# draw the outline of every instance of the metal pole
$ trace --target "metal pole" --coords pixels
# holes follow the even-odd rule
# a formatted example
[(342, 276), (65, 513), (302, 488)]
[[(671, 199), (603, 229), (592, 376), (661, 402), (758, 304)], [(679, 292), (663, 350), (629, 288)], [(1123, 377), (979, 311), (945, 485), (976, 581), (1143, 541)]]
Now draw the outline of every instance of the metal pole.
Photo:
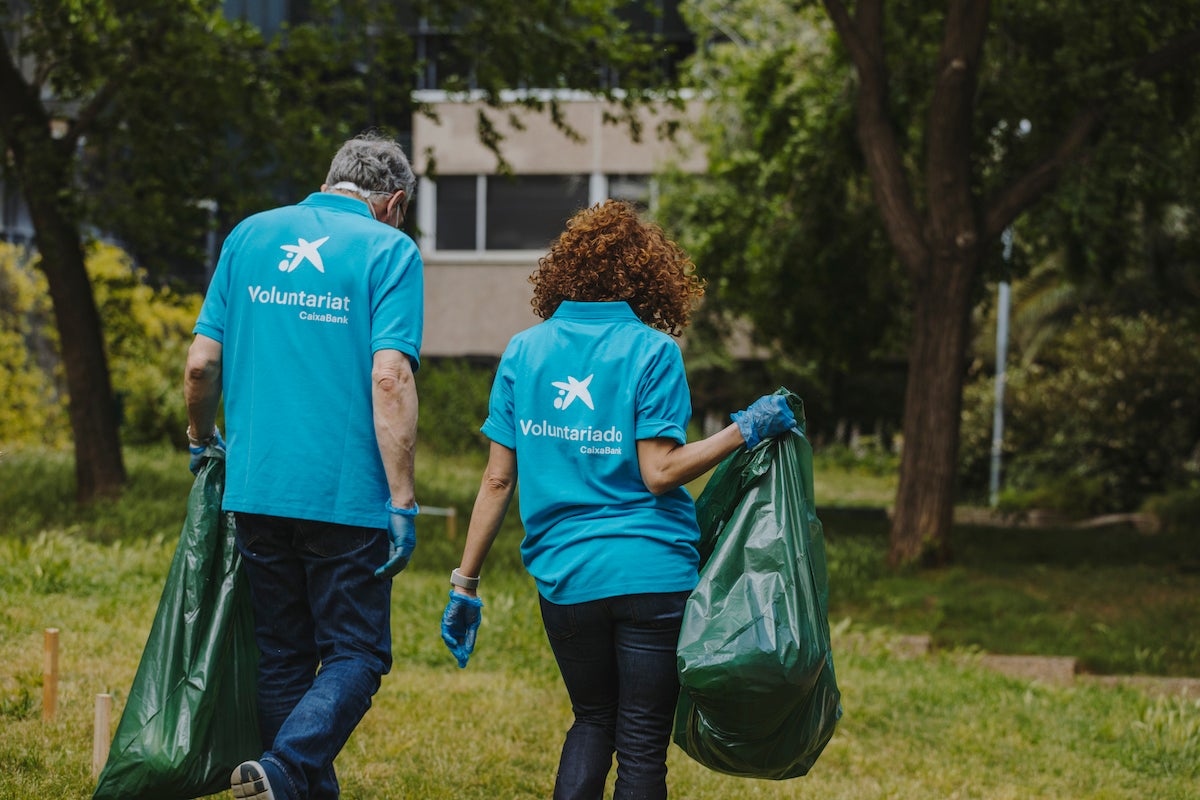
[(207, 260), (205, 266), (206, 273), (205, 278), (205, 291), (213, 277), (218, 256), (216, 241), (216, 214), (218, 210), (218, 204), (215, 199), (207, 198), (195, 201), (195, 205), (208, 213), (208, 222), (206, 234), (206, 252)]
[[(1008, 281), (1002, 280), (998, 287), (995, 380), (995, 395), (989, 488), (989, 503), (991, 507), (997, 506), (1000, 486), (1004, 419), (1003, 410), (1006, 379), (1006, 369), (1008, 330), (1010, 299), (1010, 287)], [(1006, 228), (1002, 235), (1003, 255), (1006, 267), (1010, 261), (1013, 237), (1011, 228)]]

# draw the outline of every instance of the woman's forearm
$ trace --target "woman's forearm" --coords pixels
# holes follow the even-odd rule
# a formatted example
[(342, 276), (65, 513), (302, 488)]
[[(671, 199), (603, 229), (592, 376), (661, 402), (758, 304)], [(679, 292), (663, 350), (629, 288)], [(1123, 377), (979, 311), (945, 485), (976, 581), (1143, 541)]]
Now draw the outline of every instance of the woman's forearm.
[(696, 479), (718, 464), (745, 443), (737, 425), (731, 424), (714, 435), (699, 441), (682, 444), (663, 438), (639, 440), (637, 444), (640, 471), (646, 487), (655, 495), (660, 495)]

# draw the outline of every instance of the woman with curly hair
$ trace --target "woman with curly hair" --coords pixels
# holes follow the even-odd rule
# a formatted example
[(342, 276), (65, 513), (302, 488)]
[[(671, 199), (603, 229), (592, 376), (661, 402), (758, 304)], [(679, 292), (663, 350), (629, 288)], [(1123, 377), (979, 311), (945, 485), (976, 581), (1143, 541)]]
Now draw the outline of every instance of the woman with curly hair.
[(442, 620), (442, 637), (462, 668), (472, 653), (481, 616), (478, 577), (519, 480), (523, 562), (537, 584), (544, 626), (572, 704), (574, 720), (563, 745), (554, 792), (556, 800), (601, 798), (615, 751), (618, 763), (614, 798), (666, 798), (666, 758), (678, 690), (675, 653), (686, 598), (697, 582), (699, 532), (692, 499), (684, 487), (744, 444), (751, 447), (794, 426), (793, 415), (781, 396), (765, 396), (732, 417), (736, 422), (705, 440), (685, 442), (692, 407), (681, 354), (677, 341), (704, 289), (689, 256), (656, 225), (642, 220), (631, 206), (611, 200), (576, 213), (532, 274), (534, 311), (545, 321), (513, 337), (499, 363), (482, 432), (491, 440), (489, 459), (473, 509), (460, 566), (451, 573), (451, 595)]

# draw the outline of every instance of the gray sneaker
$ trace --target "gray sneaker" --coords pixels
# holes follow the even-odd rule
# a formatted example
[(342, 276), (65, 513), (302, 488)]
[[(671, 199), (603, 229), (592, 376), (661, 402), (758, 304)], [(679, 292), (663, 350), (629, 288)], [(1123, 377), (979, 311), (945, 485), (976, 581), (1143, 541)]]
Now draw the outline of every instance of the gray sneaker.
[(233, 796), (239, 800), (276, 800), (269, 781), (261, 764), (254, 760), (244, 762), (234, 769), (230, 779)]

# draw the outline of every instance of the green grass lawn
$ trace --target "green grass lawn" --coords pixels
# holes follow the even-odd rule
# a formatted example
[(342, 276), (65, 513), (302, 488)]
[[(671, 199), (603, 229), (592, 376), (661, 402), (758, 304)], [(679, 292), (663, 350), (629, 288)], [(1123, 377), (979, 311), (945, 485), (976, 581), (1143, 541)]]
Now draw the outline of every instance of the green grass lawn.
[[(828, 539), (834, 653), (846, 716), (809, 776), (779, 783), (714, 774), (671, 747), (669, 785), (675, 798), (898, 798), (1191, 798), (1200, 779), (1200, 702), (1085, 684), (1064, 688), (1007, 678), (981, 667), (977, 651), (1075, 655), (1092, 671), (1181, 675), (1197, 672), (1200, 599), (1196, 537), (1145, 537), (1123, 528), (1081, 532), (955, 528), (955, 565), (946, 569), (893, 574), (884, 567), (889, 478), (823, 467), (817, 456), (818, 508)], [(80, 511), (70, 501), (70, 459), (41, 453), (11, 453), (0, 461), (0, 768), (0, 798), (89, 797), (94, 695), (113, 693), (115, 727), (141, 653), (176, 542), (190, 480), (183, 453), (137, 449), (127, 454), (132, 483), (124, 500)], [(421, 503), (459, 508), (459, 539), (450, 542), (443, 517), (422, 516), (415, 562), (394, 585), (395, 662), (370, 712), (338, 761), (345, 798), (548, 798), (569, 707), (539, 623), (535, 591), (518, 563), (519, 524), (512, 512), (485, 571), (483, 627), (469, 668), (459, 671), (440, 641), (438, 623), (481, 466), (477, 461), (420, 456)], [(42, 637), (48, 626), (60, 629), (59, 713), (52, 723), (41, 720)], [(892, 636), (910, 632), (931, 633), (938, 648), (929, 658), (899, 659), (887, 645)]]
[(1081, 530), (1004, 529), (958, 526), (952, 532), (953, 566), (893, 574), (883, 565), (888, 523), (882, 513), (825, 509), (821, 514), (829, 542), (831, 617), (912, 634), (928, 633), (936, 647), (976, 647), (993, 653), (1073, 656), (1082, 671), (1104, 674), (1145, 674), (1200, 677), (1200, 546), (1198, 535), (1143, 536), (1128, 526)]

